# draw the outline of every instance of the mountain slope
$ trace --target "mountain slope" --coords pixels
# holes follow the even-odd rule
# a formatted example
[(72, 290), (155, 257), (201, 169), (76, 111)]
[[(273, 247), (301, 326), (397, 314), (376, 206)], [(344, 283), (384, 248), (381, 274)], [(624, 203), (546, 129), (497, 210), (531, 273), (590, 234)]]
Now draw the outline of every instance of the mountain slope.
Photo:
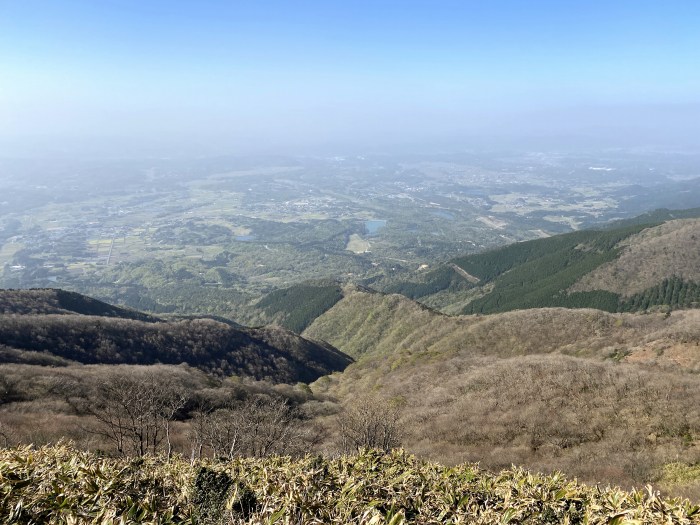
[(74, 314), (100, 316), (155, 322), (160, 320), (150, 315), (131, 309), (115, 306), (81, 294), (60, 289), (0, 289), (0, 315), (19, 314)]
[(313, 320), (326, 311), (342, 298), (342, 287), (335, 281), (319, 281), (302, 283), (283, 289), (273, 291), (256, 303), (255, 307), (263, 310), (266, 316), (282, 326), (297, 333), (302, 332)]
[(700, 245), (700, 218), (677, 219), (661, 224), (635, 224), (603, 230), (586, 230), (513, 244), (496, 250), (457, 258), (411, 281), (391, 283), (384, 291), (402, 294), (436, 308), (453, 313), (489, 313), (540, 307), (596, 308), (611, 312), (640, 310), (659, 305), (674, 307), (693, 307), (700, 301)]
[(399, 295), (387, 295), (348, 291), (345, 298), (315, 321), (304, 334), (327, 340), (357, 359), (342, 373), (321, 378), (311, 385), (315, 394), (327, 396), (349, 406), (368, 392), (402, 408), (403, 444), (411, 451), (442, 462), (478, 461), (492, 469), (516, 464), (543, 471), (561, 470), (584, 479), (630, 484), (659, 478), (663, 466), (676, 460), (693, 464), (700, 460), (700, 332), (700, 310), (689, 310), (651, 314), (611, 314), (599, 310), (554, 308), (522, 310), (488, 315), (449, 317), (430, 310)]
[(669, 221), (679, 219), (700, 218), (700, 208), (696, 208), (676, 209), (658, 208), (629, 219), (623, 219), (614, 221), (608, 224), (608, 228), (613, 229), (635, 225), (645, 225), (660, 224)]
[(577, 281), (569, 290), (576, 291), (606, 290), (628, 297), (657, 285), (661, 280), (676, 277), (687, 282), (700, 282), (700, 219), (687, 219), (670, 221), (658, 226), (646, 229), (622, 241), (617, 245), (621, 252), (617, 258), (600, 266)]
[[(280, 382), (312, 381), (325, 374), (343, 369), (351, 362), (350, 358), (329, 345), (310, 341), (281, 328), (240, 329), (211, 319), (199, 319), (170, 322), (147, 322), (135, 319), (106, 316), (67, 314), (16, 314), (0, 316), (0, 345), (4, 359), (13, 362), (37, 363), (36, 354), (86, 364), (175, 364), (186, 363), (207, 372), (225, 376), (234, 374)], [(74, 294), (82, 304), (91, 304), (88, 298)], [(15, 311), (19, 310), (20, 300), (15, 300)], [(37, 294), (28, 294), (33, 300)], [(49, 300), (45, 309), (53, 303)], [(106, 309), (109, 315), (114, 311)]]
[(315, 321), (303, 334), (314, 339), (327, 341), (356, 359), (372, 357), (388, 368), (399, 366), (403, 363), (438, 356), (443, 359), (450, 355), (513, 357), (534, 354), (557, 353), (581, 357), (652, 362), (660, 366), (698, 371), (700, 366), (700, 310), (677, 311), (670, 314), (613, 314), (593, 309), (576, 309), (554, 308), (521, 310), (489, 315), (465, 316), (446, 316), (397, 294), (370, 293), (348, 287), (342, 300)]

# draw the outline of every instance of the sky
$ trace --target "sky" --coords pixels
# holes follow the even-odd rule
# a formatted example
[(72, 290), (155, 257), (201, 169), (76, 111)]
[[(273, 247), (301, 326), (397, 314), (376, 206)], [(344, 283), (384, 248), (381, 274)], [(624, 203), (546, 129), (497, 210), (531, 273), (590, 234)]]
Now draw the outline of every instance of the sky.
[(700, 147), (700, 1), (680, 1), (408, 0), (244, 1), (230, 0), (0, 0), (0, 154), (194, 155), (257, 152), (269, 153), (374, 148), (517, 144), (629, 146)]

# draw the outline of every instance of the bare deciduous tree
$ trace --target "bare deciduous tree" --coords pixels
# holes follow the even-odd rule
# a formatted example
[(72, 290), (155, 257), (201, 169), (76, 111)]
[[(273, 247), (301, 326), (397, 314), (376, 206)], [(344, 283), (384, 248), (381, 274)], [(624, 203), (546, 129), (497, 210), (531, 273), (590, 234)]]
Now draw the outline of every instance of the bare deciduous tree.
[(16, 382), (6, 376), (3, 373), (0, 377), (0, 404), (8, 403), (14, 400), (18, 395), (17, 389)]
[(372, 396), (363, 396), (345, 408), (338, 418), (342, 450), (347, 453), (363, 448), (373, 448), (382, 450), (387, 452), (394, 448), (400, 446), (400, 431), (399, 427), (400, 403)]
[(94, 391), (91, 398), (79, 401), (79, 408), (90, 414), (97, 420), (98, 424), (92, 431), (112, 441), (121, 455), (141, 455), (157, 452), (165, 440), (166, 450), (169, 457), (172, 451), (170, 437), (170, 425), (178, 410), (183, 407), (187, 399), (185, 392), (173, 385), (165, 383), (155, 374), (151, 373), (135, 376), (115, 373), (110, 375)]
[(9, 447), (12, 441), (12, 429), (7, 426), (4, 422), (0, 421), (0, 442), (2, 447)]
[(201, 455), (202, 446), (208, 447), (215, 456), (229, 458), (241, 456), (263, 457), (272, 454), (294, 454), (303, 450), (310, 441), (310, 435), (303, 425), (299, 412), (284, 399), (264, 396), (255, 396), (228, 408), (218, 409), (208, 413), (199, 412), (193, 423), (193, 454)]

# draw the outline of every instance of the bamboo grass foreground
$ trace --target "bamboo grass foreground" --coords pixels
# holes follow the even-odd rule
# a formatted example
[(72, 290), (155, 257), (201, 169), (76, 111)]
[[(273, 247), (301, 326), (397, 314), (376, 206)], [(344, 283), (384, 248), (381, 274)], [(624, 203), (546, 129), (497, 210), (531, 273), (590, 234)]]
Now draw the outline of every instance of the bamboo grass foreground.
[(470, 463), (451, 468), (427, 462), (399, 450), (386, 455), (377, 451), (363, 451), (356, 455), (331, 459), (309, 456), (299, 459), (273, 457), (262, 459), (243, 459), (222, 463), (206, 460), (192, 464), (181, 458), (148, 457), (131, 459), (105, 458), (61, 444), (36, 449), (29, 447), (0, 450), (0, 522), (7, 524), (223, 524), (315, 524), (319, 523), (398, 524), (468, 523), (473, 524), (675, 524), (700, 523), (700, 509), (683, 499), (662, 500), (651, 488), (631, 492), (583, 485), (557, 474), (549, 476), (533, 474), (517, 467), (494, 475)]

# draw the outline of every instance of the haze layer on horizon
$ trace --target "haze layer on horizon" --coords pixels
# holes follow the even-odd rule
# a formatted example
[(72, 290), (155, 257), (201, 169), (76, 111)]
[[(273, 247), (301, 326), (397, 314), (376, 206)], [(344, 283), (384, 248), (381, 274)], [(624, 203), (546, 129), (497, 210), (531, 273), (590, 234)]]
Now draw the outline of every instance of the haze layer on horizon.
[(700, 148), (700, 3), (692, 0), (662, 2), (626, 1), (607, 2), (507, 1), (258, 1), (74, 0), (56, 1), (2, 2), (0, 9), (0, 155), (6, 156), (43, 155), (162, 156), (364, 150), (425, 147), (635, 147)]

